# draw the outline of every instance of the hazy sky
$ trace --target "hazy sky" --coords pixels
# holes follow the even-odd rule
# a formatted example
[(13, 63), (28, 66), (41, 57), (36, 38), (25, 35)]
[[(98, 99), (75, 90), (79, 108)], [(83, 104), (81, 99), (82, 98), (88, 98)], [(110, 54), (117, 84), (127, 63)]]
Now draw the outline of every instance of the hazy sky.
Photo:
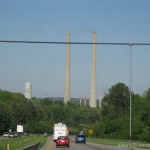
[[(71, 42), (92, 42), (92, 32), (97, 32), (97, 42), (139, 42), (150, 43), (150, 0), (0, 0), (0, 40), (11, 40), (46, 41), (57, 41), (66, 42), (66, 33), (70, 33), (71, 37)], [(0, 43), (0, 89), (5, 90), (24, 93), (24, 86), (26, 81), (30, 81), (32, 85), (32, 96), (39, 97), (51, 97), (64, 96), (65, 69), (66, 45), (48, 44), (22, 44)], [(130, 87), (130, 47), (128, 46), (97, 45), (97, 98), (104, 95), (112, 85), (114, 85), (120, 82), (124, 83)], [(90, 93), (92, 47), (93, 45), (71, 45), (71, 97), (89, 97)], [(132, 90), (136, 93), (141, 94), (150, 87), (150, 46), (132, 46)]]

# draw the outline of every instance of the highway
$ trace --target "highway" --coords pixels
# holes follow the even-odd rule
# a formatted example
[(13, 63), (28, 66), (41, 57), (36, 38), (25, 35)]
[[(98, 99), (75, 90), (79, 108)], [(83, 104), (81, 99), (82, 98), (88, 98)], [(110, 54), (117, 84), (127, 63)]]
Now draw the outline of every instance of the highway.
[[(70, 146), (69, 148), (64, 146), (65, 147), (58, 147), (57, 149), (55, 142), (53, 142), (53, 140), (51, 136), (47, 137), (47, 140), (44, 146), (38, 150), (142, 150), (144, 149), (136, 148), (132, 148), (122, 147), (107, 145), (96, 144), (88, 142), (86, 144), (82, 143), (75, 143), (75, 141), (73, 137), (70, 138)], [(3, 139), (2, 135), (0, 138)]]
[(56, 148), (55, 143), (53, 146), (53, 150), (59, 150), (59, 148), (62, 150), (67, 150), (65, 149), (70, 150), (118, 150), (118, 147), (114, 147), (116, 148), (109, 146), (105, 147), (107, 146), (98, 145), (89, 143), (84, 144), (82, 143), (76, 143), (71, 140), (70, 143), (70, 147), (69, 148), (65, 147), (60, 147)]
[(75, 143), (74, 138), (70, 138), (70, 146), (69, 148), (64, 146), (60, 147), (57, 148), (55, 142), (53, 142), (51, 137), (49, 137), (46, 143), (43, 148), (39, 149), (42, 150), (128, 150), (130, 149), (123, 147), (125, 148), (120, 148), (117, 146), (102, 145), (98, 144), (91, 143), (87, 142), (86, 144), (80, 143)]

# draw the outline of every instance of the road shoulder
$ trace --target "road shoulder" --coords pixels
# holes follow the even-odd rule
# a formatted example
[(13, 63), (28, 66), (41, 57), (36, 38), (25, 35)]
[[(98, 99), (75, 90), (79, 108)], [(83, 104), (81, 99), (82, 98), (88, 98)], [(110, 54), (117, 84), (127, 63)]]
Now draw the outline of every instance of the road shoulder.
[(53, 148), (53, 141), (51, 136), (48, 136), (47, 139), (46, 143), (44, 145), (40, 150), (52, 150)]

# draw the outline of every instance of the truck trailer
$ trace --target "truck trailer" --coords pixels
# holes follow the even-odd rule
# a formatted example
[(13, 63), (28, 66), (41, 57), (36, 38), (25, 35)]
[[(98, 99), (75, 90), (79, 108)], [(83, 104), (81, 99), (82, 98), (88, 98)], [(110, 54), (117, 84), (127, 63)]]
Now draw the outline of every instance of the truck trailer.
[(58, 124), (54, 124), (54, 132), (53, 137), (54, 143), (56, 141), (59, 136), (68, 136), (68, 129), (66, 125), (67, 124), (59, 123)]
[(23, 133), (23, 126), (21, 125), (17, 125), (17, 132), (19, 133)]

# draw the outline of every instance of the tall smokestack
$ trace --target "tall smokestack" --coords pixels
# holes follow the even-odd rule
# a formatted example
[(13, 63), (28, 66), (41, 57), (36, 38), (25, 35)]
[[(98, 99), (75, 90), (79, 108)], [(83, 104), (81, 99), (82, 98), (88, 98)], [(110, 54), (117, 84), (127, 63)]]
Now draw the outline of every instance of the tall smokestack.
[(91, 93), (90, 97), (89, 106), (94, 108), (95, 106), (96, 108), (96, 32), (93, 32), (93, 39), (92, 54), (92, 70), (91, 85)]
[(64, 102), (66, 105), (69, 100), (70, 102), (70, 34), (67, 34), (66, 37), (67, 44), (66, 47), (66, 67), (65, 82), (65, 89), (64, 98)]

